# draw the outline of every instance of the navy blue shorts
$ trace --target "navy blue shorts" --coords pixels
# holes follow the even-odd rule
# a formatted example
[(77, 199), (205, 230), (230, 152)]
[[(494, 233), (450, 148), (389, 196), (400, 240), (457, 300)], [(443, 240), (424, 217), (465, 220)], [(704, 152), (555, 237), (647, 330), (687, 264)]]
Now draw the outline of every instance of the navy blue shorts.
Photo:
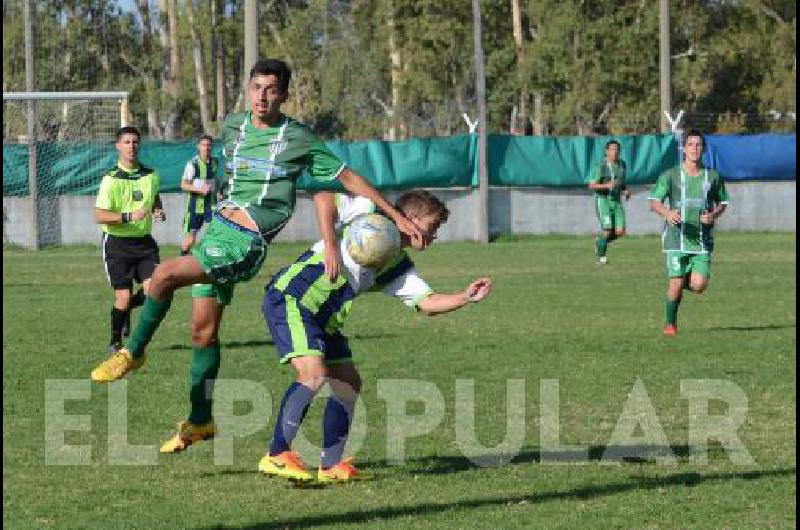
[(196, 231), (201, 229), (204, 223), (209, 223), (212, 218), (212, 211), (210, 210), (201, 213), (187, 212), (184, 221), (184, 232)]
[(295, 298), (272, 287), (268, 287), (262, 302), (262, 312), (273, 340), (281, 363), (288, 363), (293, 357), (310, 356), (323, 356), (326, 365), (352, 362), (352, 355), (347, 338), (340, 333), (327, 333), (324, 329), (324, 323), (319, 323), (314, 315), (299, 303)]

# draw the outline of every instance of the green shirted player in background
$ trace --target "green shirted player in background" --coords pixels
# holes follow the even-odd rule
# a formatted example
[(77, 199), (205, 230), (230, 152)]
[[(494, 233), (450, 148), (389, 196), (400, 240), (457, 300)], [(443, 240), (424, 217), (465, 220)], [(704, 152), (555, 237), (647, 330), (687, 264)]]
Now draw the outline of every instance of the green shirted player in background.
[(595, 239), (597, 262), (604, 265), (607, 263), (607, 247), (610, 242), (625, 235), (625, 212), (619, 196), (623, 193), (626, 200), (630, 200), (631, 192), (625, 183), (626, 179), (626, 165), (624, 161), (619, 159), (620, 145), (617, 140), (610, 140), (605, 146), (605, 158), (595, 169), (589, 180), (588, 188), (594, 191), (594, 197), (596, 212), (602, 233)]
[[(677, 313), (684, 288), (699, 294), (706, 289), (711, 273), (711, 255), (713, 251), (713, 225), (727, 208), (728, 196), (722, 176), (716, 171), (702, 166), (702, 156), (704, 148), (704, 138), (698, 130), (692, 130), (684, 137), (684, 160), (682, 165), (668, 170), (659, 177), (649, 196), (651, 209), (666, 220), (662, 241), (666, 262), (666, 272), (669, 280), (665, 312), (666, 323), (663, 332), (666, 336), (677, 334)], [(662, 203), (669, 198), (669, 208)]]
[[(251, 111), (229, 115), (225, 120), (222, 137), (227, 181), (224, 200), (220, 201), (203, 240), (192, 248), (191, 254), (167, 260), (156, 268), (140, 318), (125, 346), (97, 366), (91, 373), (92, 379), (99, 382), (110, 382), (124, 377), (129, 371), (141, 367), (145, 360), (145, 348), (169, 310), (175, 289), (194, 284), (194, 300), (192, 330), (193, 349), (190, 397), (193, 411), (187, 421), (180, 423), (178, 434), (161, 449), (165, 452), (180, 451), (193, 442), (213, 437), (216, 431), (211, 416), (210, 388), (216, 378), (220, 361), (219, 329), (224, 306), (230, 303), (235, 283), (253, 278), (259, 271), (266, 256), (267, 246), (288, 221), (293, 212), (296, 198), (296, 181), (305, 170), (317, 181), (328, 182), (337, 179), (349, 192), (372, 199), (397, 225), (399, 230), (417, 241), (421, 240), (420, 231), (385, 199), (362, 177), (349, 169), (305, 126), (281, 113), (280, 107), (287, 100), (291, 71), (282, 60), (259, 60), (250, 71), (248, 90)], [(338, 247), (333, 247), (326, 256), (325, 271), (333, 278), (337, 277), (341, 258)]]

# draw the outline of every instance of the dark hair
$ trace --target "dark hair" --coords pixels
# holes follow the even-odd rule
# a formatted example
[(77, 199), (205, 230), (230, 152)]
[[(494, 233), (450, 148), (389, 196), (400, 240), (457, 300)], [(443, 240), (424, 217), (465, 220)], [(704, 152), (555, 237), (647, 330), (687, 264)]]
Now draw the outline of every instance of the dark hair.
[(287, 93), (291, 75), (291, 70), (287, 64), (283, 61), (275, 59), (264, 59), (257, 61), (250, 71), (249, 80), (258, 75), (274, 75), (278, 78), (280, 93)]
[(132, 134), (136, 135), (137, 139), (141, 139), (141, 134), (137, 128), (133, 126), (126, 126), (119, 129), (116, 134), (116, 141), (119, 141), (123, 135), (128, 134)]
[(687, 142), (689, 137), (698, 137), (701, 139), (703, 147), (705, 147), (705, 140), (704, 136), (699, 130), (695, 129), (690, 129), (685, 135), (683, 139), (683, 145), (685, 146)]
[(446, 222), (449, 216), (449, 211), (445, 204), (437, 197), (425, 190), (413, 190), (402, 194), (398, 199), (395, 207), (407, 216), (412, 214), (416, 215), (420, 215), (436, 214), (440, 223)]
[(202, 135), (198, 140), (198, 144), (201, 142), (205, 140), (207, 140), (213, 144), (213, 137), (209, 135)]
[(613, 140), (613, 139), (608, 141), (605, 147), (606, 151), (612, 145), (617, 145), (618, 148), (620, 148), (620, 144), (617, 140)]

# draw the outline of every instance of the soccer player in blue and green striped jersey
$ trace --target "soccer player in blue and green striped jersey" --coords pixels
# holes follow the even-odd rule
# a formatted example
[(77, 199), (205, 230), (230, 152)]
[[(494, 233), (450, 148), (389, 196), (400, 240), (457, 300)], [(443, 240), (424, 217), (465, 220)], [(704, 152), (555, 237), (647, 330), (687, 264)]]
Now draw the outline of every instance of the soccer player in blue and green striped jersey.
[[(353, 362), (350, 346), (341, 329), (355, 299), (364, 292), (377, 291), (401, 299), (408, 307), (433, 315), (454, 311), (470, 303), (482, 301), (491, 292), (491, 279), (483, 278), (473, 281), (462, 291), (450, 294), (434, 292), (420, 276), (405, 250), (400, 250), (387, 264), (376, 270), (360, 266), (350, 257), (343, 241), (339, 243), (342, 257), (342, 275), (334, 280), (327, 276), (323, 265), (329, 245), (324, 242), (337, 236), (329, 231), (324, 238), (289, 266), (276, 273), (266, 290), (262, 308), (281, 363), (291, 365), (296, 373), (296, 381), (290, 385), (283, 397), (269, 450), (259, 463), (259, 469), (266, 474), (297, 480), (310, 480), (314, 478), (291, 445), (314, 396), (327, 381), (333, 394), (328, 398), (323, 420), (323, 447), (317, 479), (323, 482), (339, 482), (357, 479), (360, 475), (350, 460), (342, 458), (362, 380)], [(421, 251), (432, 243), (439, 227), (447, 219), (448, 210), (440, 200), (428, 192), (419, 190), (405, 193), (397, 200), (397, 206), (423, 233), (423, 244), (414, 244), (404, 237), (404, 244)], [(374, 207), (362, 198), (346, 199), (338, 204), (339, 224), (344, 224), (360, 213), (370, 212)]]
[(607, 264), (607, 247), (610, 242), (625, 235), (626, 225), (625, 212), (620, 197), (624, 194), (626, 200), (630, 199), (630, 190), (626, 185), (626, 165), (624, 161), (619, 159), (620, 145), (617, 140), (610, 140), (605, 146), (605, 158), (596, 168), (589, 180), (588, 188), (594, 191), (595, 206), (601, 233), (595, 240), (597, 261), (602, 265)]
[[(204, 237), (189, 254), (165, 261), (156, 268), (139, 320), (124, 347), (96, 367), (90, 376), (97, 382), (115, 381), (144, 364), (146, 347), (170, 308), (173, 292), (188, 285), (201, 284), (204, 292), (194, 294), (203, 299), (202, 311), (193, 313), (193, 330), (192, 393), (202, 385), (194, 385), (195, 381), (213, 381), (216, 377), (220, 356), (218, 334), (224, 305), (230, 302), (234, 284), (254, 277), (261, 268), (270, 242), (288, 221), (294, 211), (297, 179), (306, 170), (316, 181), (327, 182), (337, 179), (347, 191), (370, 198), (389, 215), (401, 231), (416, 241), (421, 239), (420, 230), (390, 204), (362, 177), (345, 166), (312, 131), (281, 112), (281, 105), (287, 100), (291, 71), (284, 62), (276, 60), (259, 60), (250, 71), (248, 90), (251, 111), (228, 115), (223, 126), (223, 144), (227, 182), (224, 199), (220, 202)], [(179, 439), (189, 442), (213, 436), (214, 426), (210, 417), (195, 417), (181, 424)], [(325, 266), (335, 272), (338, 262), (338, 248), (330, 250)]]
[[(668, 170), (659, 177), (649, 196), (651, 209), (666, 220), (662, 240), (666, 266), (666, 274), (669, 280), (665, 312), (665, 325), (662, 332), (666, 335), (677, 334), (677, 315), (684, 288), (701, 295), (707, 287), (711, 273), (711, 256), (714, 249), (713, 230), (715, 222), (727, 210), (728, 196), (723, 178), (717, 171), (702, 166), (702, 157), (705, 144), (704, 138), (698, 130), (692, 130), (684, 137), (684, 160), (681, 165)], [(664, 200), (669, 200), (669, 207), (664, 204)]]
[(197, 234), (203, 225), (210, 222), (216, 202), (219, 160), (211, 155), (213, 140), (211, 136), (203, 135), (198, 142), (197, 155), (193, 156), (186, 164), (181, 181), (181, 189), (187, 193), (187, 204), (184, 219), (184, 238), (181, 244), (181, 255), (189, 254), (189, 250), (196, 242)]

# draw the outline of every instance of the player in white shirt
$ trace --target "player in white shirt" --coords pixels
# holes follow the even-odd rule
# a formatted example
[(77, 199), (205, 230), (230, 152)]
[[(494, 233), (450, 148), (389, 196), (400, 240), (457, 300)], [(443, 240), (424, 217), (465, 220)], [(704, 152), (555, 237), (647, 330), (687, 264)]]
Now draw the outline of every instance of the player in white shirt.
[[(349, 256), (343, 240), (339, 238), (341, 274), (331, 274), (329, 268), (340, 261), (326, 257), (322, 240), (290, 265), (276, 273), (267, 288), (262, 308), (281, 363), (292, 365), (298, 376), (284, 395), (269, 452), (260, 460), (259, 469), (264, 473), (297, 480), (310, 480), (314, 478), (296, 453), (290, 448), (313, 397), (327, 381), (331, 384), (332, 395), (328, 399), (323, 422), (323, 447), (317, 479), (324, 482), (353, 480), (359, 476), (349, 459), (342, 459), (361, 383), (347, 339), (339, 332), (357, 296), (368, 291), (379, 291), (402, 300), (407, 306), (430, 315), (445, 313), (484, 299), (491, 290), (491, 279), (483, 278), (474, 281), (463, 291), (451, 294), (435, 293), (421, 277), (404, 248), (378, 271), (360, 266)], [(422, 250), (432, 243), (438, 229), (447, 219), (449, 213), (445, 205), (428, 191), (405, 192), (395, 205), (422, 233), (423, 241), (414, 248)], [(362, 197), (353, 198), (341, 195), (335, 197), (338, 216), (337, 231), (340, 235), (345, 226), (358, 215), (375, 211), (374, 204)], [(404, 247), (413, 246), (404, 235)]]

